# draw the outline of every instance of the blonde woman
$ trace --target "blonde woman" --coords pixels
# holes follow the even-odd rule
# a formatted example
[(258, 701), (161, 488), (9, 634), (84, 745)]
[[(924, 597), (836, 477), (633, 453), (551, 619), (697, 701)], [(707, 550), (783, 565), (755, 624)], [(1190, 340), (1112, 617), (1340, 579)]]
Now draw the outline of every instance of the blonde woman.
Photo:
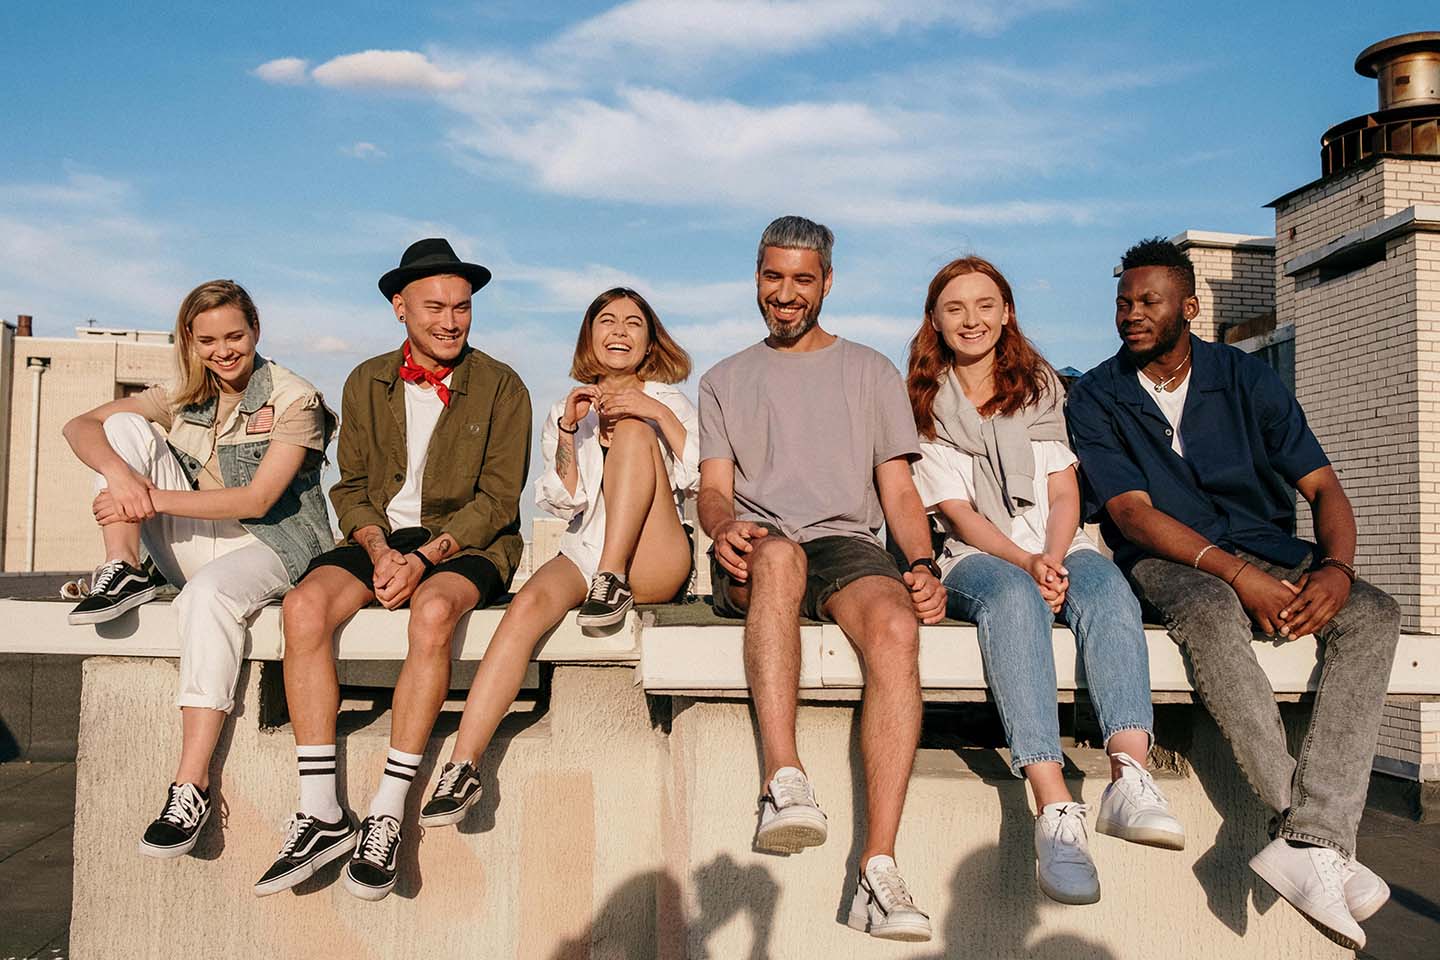
[(688, 378), (691, 360), (666, 331), (652, 307), (634, 290), (615, 288), (602, 293), (587, 309), (577, 340), (570, 375), (581, 383), (549, 410), (542, 437), (543, 468), (537, 484), (537, 505), (569, 523), (558, 554), (534, 573), (511, 602), (496, 631), (469, 692), (454, 751), (419, 819), (425, 827), (457, 823), (480, 794), (477, 762), (517, 693), (536, 643), (575, 606), (581, 626), (600, 627), (620, 623), (634, 603), (668, 602), (689, 583), (693, 548), (680, 516), (680, 504), (698, 485), (698, 433), (695, 408), (674, 384)]
[(177, 382), (102, 405), (67, 422), (63, 434), (78, 458), (98, 473), (93, 512), (104, 542), (105, 561), (97, 570), (88, 596), (69, 614), (71, 624), (99, 624), (113, 619), (154, 597), (155, 587), (139, 560), (142, 542), (159, 573), (181, 590), (175, 602), (180, 638), (181, 754), (162, 812), (148, 827), (138, 845), (142, 854), (169, 859), (190, 852), (210, 812), (209, 767), (226, 715), (232, 710), (248, 616), (289, 588), (315, 555), (334, 544), (320, 485), (321, 462), (336, 421), (311, 383), (256, 353), (260, 330), (257, 309), (246, 291), (231, 280), (214, 280), (191, 290), (179, 308), (175, 337)]

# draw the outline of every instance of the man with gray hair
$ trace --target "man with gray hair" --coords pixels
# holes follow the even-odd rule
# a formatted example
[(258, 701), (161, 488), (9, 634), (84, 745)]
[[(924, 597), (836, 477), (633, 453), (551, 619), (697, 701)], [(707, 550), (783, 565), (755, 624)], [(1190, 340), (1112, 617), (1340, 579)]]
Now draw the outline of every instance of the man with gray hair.
[[(895, 865), (895, 843), (920, 730), (922, 705), (918, 672), (918, 621), (936, 622), (944, 616), (945, 596), (933, 558), (928, 523), (909, 468), (918, 455), (918, 439), (904, 383), (894, 365), (871, 348), (836, 337), (817, 324), (832, 281), (832, 231), (802, 217), (777, 218), (763, 233), (757, 257), (757, 302), (770, 336), (708, 370), (700, 384), (701, 524), (712, 539), (713, 606), (719, 615), (745, 618), (744, 664), (761, 732), (763, 781), (756, 849), (789, 854), (825, 842), (828, 825), (799, 759), (795, 735), (800, 661), (799, 616), (836, 622), (855, 645), (866, 667), (860, 745), (866, 777), (867, 829), (848, 924), (873, 936), (894, 940), (929, 941), (931, 921), (915, 905)], [(910, 562), (903, 573), (877, 537), (883, 522)]]

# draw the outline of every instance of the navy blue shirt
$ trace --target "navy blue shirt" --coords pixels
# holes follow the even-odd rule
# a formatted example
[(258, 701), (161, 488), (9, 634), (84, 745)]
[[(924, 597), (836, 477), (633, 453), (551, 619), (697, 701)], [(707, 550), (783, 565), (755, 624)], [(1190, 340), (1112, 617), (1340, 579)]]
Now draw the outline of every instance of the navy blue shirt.
[(1145, 555), (1142, 549), (1124, 539), (1103, 508), (1111, 498), (1130, 491), (1146, 491), (1154, 506), (1224, 549), (1241, 549), (1280, 565), (1297, 566), (1313, 554), (1312, 546), (1292, 535), (1295, 515), (1293, 485), (1304, 476), (1329, 463), (1294, 397), (1267, 363), (1236, 348), (1191, 336), (1193, 355), (1188, 391), (1180, 421), (1183, 458), (1172, 449), (1172, 429), (1149, 390), (1143, 388), (1124, 349), (1086, 374), (1070, 391), (1065, 409), (1074, 451), (1080, 459), (1085, 517), (1100, 517), (1105, 538), (1115, 549), (1117, 563), (1126, 568)]

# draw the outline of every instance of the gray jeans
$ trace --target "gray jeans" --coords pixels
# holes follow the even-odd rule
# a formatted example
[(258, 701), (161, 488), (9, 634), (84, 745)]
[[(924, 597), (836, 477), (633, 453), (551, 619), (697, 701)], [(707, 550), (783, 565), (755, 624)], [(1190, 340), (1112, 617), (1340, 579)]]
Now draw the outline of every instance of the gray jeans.
[[(1235, 592), (1221, 579), (1188, 566), (1153, 557), (1138, 561), (1129, 574), (1142, 601), (1160, 613), (1173, 638), (1187, 654), (1200, 696), (1226, 737), (1243, 772), (1264, 803), (1280, 814), (1278, 834), (1288, 839), (1331, 847), (1348, 856), (1353, 855), (1357, 828), (1364, 807), (1386, 691), (1399, 635), (1400, 608), (1389, 595), (1362, 580), (1355, 583), (1343, 608), (1317, 633), (1323, 658), (1312, 714), (1298, 758), (1292, 758), (1272, 688), (1252, 649), (1254, 629)], [(1288, 569), (1240, 551), (1236, 554), (1271, 575), (1294, 582), (1310, 564)]]

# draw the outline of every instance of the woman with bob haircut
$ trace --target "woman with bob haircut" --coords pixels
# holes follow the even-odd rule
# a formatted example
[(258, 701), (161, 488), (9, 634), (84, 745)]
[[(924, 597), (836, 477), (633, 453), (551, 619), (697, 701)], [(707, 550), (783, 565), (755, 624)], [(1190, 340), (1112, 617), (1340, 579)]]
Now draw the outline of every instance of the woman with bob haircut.
[(1139, 605), (1120, 571), (1079, 528), (1080, 504), (1075, 457), (1068, 446), (1063, 411), (1064, 389), (1057, 375), (1019, 329), (1011, 287), (999, 270), (982, 258), (967, 255), (942, 267), (929, 284), (922, 324), (911, 343), (907, 383), (921, 444), (914, 475), (922, 500), (945, 528), (940, 560), (950, 616), (975, 622), (990, 688), (1005, 727), (1013, 772), (1029, 781), (1038, 812), (1034, 836), (1039, 884), (1044, 894), (1062, 903), (1093, 903), (1101, 896), (1098, 877), (1087, 847), (1086, 805), (1073, 800), (1063, 779), (1052, 636), (1056, 614), (1072, 628), (1110, 760), (1112, 780), (1102, 796), (1096, 829), (1133, 842), (1175, 849), (1184, 848), (1184, 831), (1145, 767), (1153, 730), (1148, 658)]
[(324, 454), (337, 420), (312, 384), (256, 352), (261, 324), (249, 293), (232, 280), (213, 280), (191, 290), (179, 308), (175, 332), (176, 382), (104, 404), (67, 422), (62, 432), (78, 458), (98, 473), (93, 512), (104, 542), (105, 560), (68, 620), (73, 624), (103, 624), (154, 597), (156, 586), (139, 557), (142, 542), (158, 573), (181, 590), (174, 601), (180, 644), (178, 705), (181, 712), (182, 742), (179, 762), (160, 816), (148, 826), (138, 844), (141, 854), (165, 859), (189, 853), (212, 808), (209, 787), (211, 758), (233, 700), (249, 616), (291, 587), (315, 555), (333, 546), (334, 538), (320, 485)]
[(479, 759), (518, 692), (536, 643), (578, 604), (577, 622), (583, 627), (606, 627), (622, 622), (634, 603), (669, 602), (689, 583), (694, 549), (681, 519), (681, 507), (698, 485), (698, 430), (695, 407), (674, 384), (684, 381), (692, 371), (689, 356), (670, 336), (647, 301), (632, 289), (617, 287), (600, 294), (584, 312), (569, 375), (580, 384), (550, 408), (542, 433), (543, 468), (537, 484), (536, 505), (569, 523), (556, 555), (535, 571), (508, 606), (492, 638), (469, 691), (454, 749), (419, 820), (423, 826), (456, 824), (480, 795)]

